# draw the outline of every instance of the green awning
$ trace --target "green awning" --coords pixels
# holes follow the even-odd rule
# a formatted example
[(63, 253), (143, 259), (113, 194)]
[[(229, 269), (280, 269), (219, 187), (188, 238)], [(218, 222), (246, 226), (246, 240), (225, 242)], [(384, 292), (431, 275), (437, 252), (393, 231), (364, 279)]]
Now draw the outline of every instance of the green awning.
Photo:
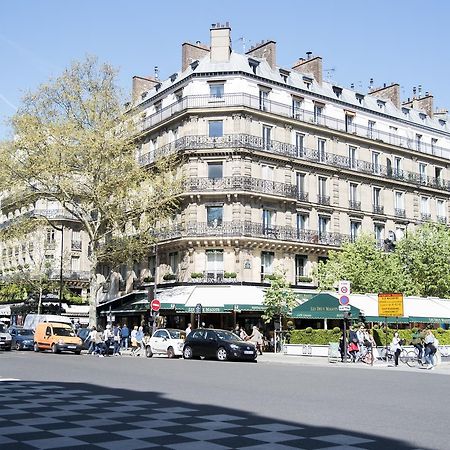
[[(343, 319), (344, 312), (339, 310), (339, 301), (337, 297), (326, 293), (322, 293), (316, 295), (301, 305), (293, 309), (290, 317), (302, 319)], [(357, 318), (360, 311), (358, 308), (351, 306), (349, 311), (352, 318)]]
[(224, 310), (227, 311), (231, 311), (240, 312), (244, 311), (249, 312), (254, 311), (261, 312), (265, 310), (265, 309), (264, 305), (258, 304), (225, 304), (224, 306)]
[(390, 317), (370, 316), (366, 316), (366, 321), (369, 322), (383, 322), (383, 323), (387, 321), (387, 323), (406, 323), (415, 322), (409, 317)]

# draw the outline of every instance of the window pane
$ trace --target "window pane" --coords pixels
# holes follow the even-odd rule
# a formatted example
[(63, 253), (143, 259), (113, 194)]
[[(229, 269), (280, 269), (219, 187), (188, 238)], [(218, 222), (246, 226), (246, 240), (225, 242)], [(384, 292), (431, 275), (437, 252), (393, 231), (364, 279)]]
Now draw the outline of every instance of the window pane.
[(223, 121), (209, 121), (209, 137), (219, 137), (223, 136)]
[(208, 207), (207, 208), (207, 222), (208, 226), (212, 226), (213, 227), (218, 226), (222, 224), (223, 214), (223, 207), (221, 206), (210, 206)]
[(208, 163), (208, 177), (211, 178), (218, 179), (223, 177), (223, 165), (220, 161), (220, 163)]
[(210, 84), (210, 94), (212, 97), (216, 97), (219, 98), (223, 97), (224, 91), (224, 84)]

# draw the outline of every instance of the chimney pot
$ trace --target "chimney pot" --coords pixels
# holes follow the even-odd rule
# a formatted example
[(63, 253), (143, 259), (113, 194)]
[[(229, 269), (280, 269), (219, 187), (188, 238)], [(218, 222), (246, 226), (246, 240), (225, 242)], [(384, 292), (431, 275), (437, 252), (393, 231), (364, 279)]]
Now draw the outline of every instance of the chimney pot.
[(307, 60), (311, 59), (312, 53), (313, 52), (309, 51), (307, 53), (306, 51), (307, 59)]

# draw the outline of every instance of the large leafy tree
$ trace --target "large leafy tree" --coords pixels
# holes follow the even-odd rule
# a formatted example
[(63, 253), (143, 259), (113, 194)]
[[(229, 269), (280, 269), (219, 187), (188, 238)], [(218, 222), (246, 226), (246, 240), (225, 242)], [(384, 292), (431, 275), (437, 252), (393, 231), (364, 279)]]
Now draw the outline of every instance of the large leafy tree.
[(99, 262), (106, 261), (112, 265), (138, 259), (148, 252), (153, 242), (152, 234), (155, 224), (171, 214), (176, 204), (175, 198), (179, 183), (175, 175), (174, 157), (160, 158), (151, 170), (144, 170), (135, 159), (137, 131), (132, 115), (124, 115), (121, 107), (123, 100), (115, 82), (117, 72), (107, 64), (100, 65), (96, 58), (88, 57), (84, 61), (74, 63), (57, 78), (50, 81), (25, 97), (19, 111), (12, 119), (13, 140), (2, 144), (0, 152), (0, 163), (2, 170), (0, 189), (7, 192), (17, 207), (27, 206), (42, 198), (58, 202), (64, 210), (75, 218), (89, 237), (89, 256), (91, 268), (90, 309), (90, 322), (95, 323), (96, 297), (99, 285), (96, 269)]
[(351, 283), (351, 290), (355, 293), (382, 292), (404, 292), (407, 288), (407, 278), (402, 270), (398, 260), (393, 254), (384, 252), (381, 248), (377, 247), (374, 238), (368, 235), (363, 235), (353, 243), (345, 243), (341, 251), (331, 251), (329, 254), (329, 259), (326, 263), (320, 262), (317, 268), (317, 278), (321, 289), (332, 289), (337, 286), (338, 280), (349, 280)]
[(448, 227), (442, 224), (430, 223), (419, 227), (398, 243), (394, 255), (403, 271), (405, 276), (409, 281), (409, 290), (411, 294), (422, 296), (450, 297), (450, 231)]

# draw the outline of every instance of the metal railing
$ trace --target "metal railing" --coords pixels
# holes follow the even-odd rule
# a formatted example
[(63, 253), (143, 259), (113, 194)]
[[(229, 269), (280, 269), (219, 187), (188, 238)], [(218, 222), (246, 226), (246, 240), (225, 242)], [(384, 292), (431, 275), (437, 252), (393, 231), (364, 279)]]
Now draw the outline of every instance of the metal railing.
[(416, 172), (394, 169), (390, 166), (383, 165), (326, 152), (320, 152), (316, 149), (304, 147), (300, 150), (296, 145), (273, 140), (268, 142), (259, 136), (244, 134), (231, 134), (213, 138), (202, 135), (194, 135), (182, 137), (138, 158), (141, 165), (147, 165), (161, 157), (179, 151), (184, 151), (206, 149), (235, 149), (239, 148), (264, 152), (283, 156), (302, 161), (309, 161), (393, 180), (405, 182), (420, 186), (425, 186), (447, 191), (450, 191), (450, 182), (441, 178), (431, 177)]
[(319, 204), (324, 205), (330, 205), (330, 196), (324, 195), (318, 195), (317, 200)]
[(447, 223), (447, 219), (446, 216), (437, 216), (437, 218), (436, 218), (439, 223), (447, 224), (445, 223)]
[(384, 206), (378, 205), (373, 205), (373, 213), (378, 214), (384, 214)]
[(189, 109), (203, 108), (214, 109), (229, 107), (244, 107), (271, 113), (299, 121), (313, 124), (377, 141), (410, 149), (423, 153), (430, 154), (450, 159), (450, 150), (433, 144), (421, 142), (420, 148), (416, 147), (415, 136), (400, 136), (396, 133), (377, 130), (376, 126), (362, 125), (353, 123), (349, 124), (343, 119), (327, 116), (322, 114), (318, 115), (313, 111), (297, 108), (293, 108), (291, 104), (282, 103), (271, 100), (265, 99), (263, 108), (261, 107), (260, 98), (246, 93), (231, 93), (222, 95), (220, 101), (209, 95), (200, 95), (186, 96), (162, 109), (152, 115), (145, 117), (139, 125), (140, 131), (145, 131), (161, 122)]
[(356, 210), (360, 211), (361, 209), (361, 203), (360, 201), (350, 200), (349, 203), (349, 209)]
[(78, 240), (72, 240), (71, 243), (71, 249), (74, 251), (81, 251), (82, 249), (82, 241)]
[(405, 209), (401, 208), (395, 208), (394, 211), (394, 215), (397, 217), (404, 218), (406, 217), (406, 213)]
[(429, 213), (421, 213), (420, 216), (422, 221), (430, 221), (431, 219), (431, 214)]

